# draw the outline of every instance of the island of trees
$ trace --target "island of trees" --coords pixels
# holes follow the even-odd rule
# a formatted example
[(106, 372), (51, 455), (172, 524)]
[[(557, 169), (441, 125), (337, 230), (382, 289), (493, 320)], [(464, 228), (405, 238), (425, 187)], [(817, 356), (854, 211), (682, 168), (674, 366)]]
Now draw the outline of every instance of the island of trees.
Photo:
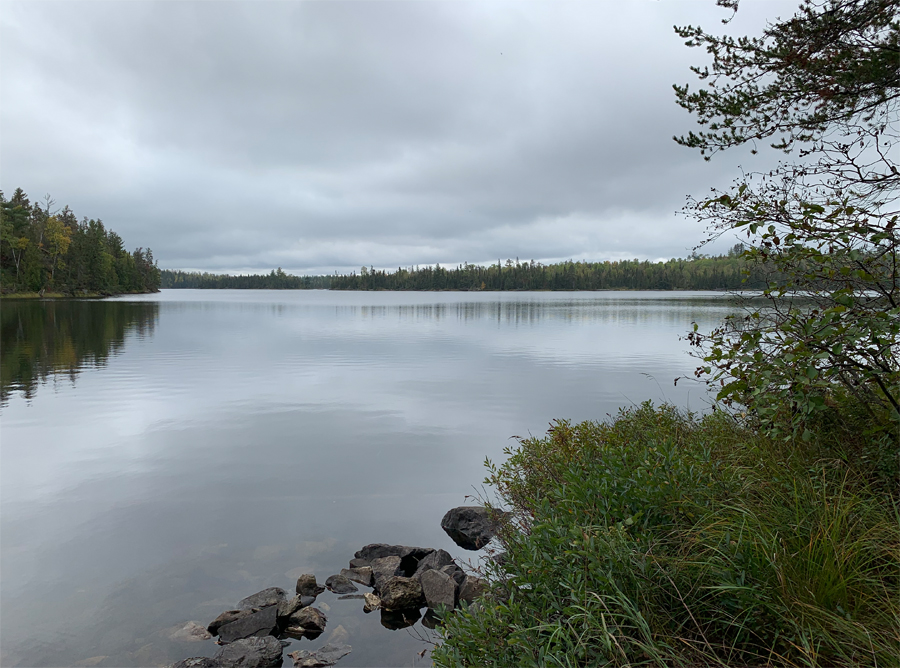
[(8, 201), (0, 190), (0, 291), (5, 296), (22, 294), (80, 296), (106, 296), (118, 294), (156, 292), (160, 285), (160, 273), (150, 249), (138, 248), (132, 252), (126, 251), (121, 236), (105, 227), (102, 221), (84, 218), (80, 223), (68, 206), (56, 211), (54, 201), (48, 196), (40, 203), (32, 203), (22, 189), (18, 187)]

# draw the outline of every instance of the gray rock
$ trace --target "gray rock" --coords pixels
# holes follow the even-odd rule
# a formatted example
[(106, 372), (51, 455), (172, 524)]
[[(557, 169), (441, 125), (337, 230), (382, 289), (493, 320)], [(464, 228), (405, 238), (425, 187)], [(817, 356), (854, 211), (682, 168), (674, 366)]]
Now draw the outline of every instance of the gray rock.
[(456, 581), (449, 575), (438, 570), (430, 569), (420, 574), (419, 581), (428, 607), (434, 609), (444, 607), (452, 610), (456, 606), (458, 587)]
[(287, 592), (280, 588), (276, 587), (272, 587), (263, 590), (243, 599), (238, 603), (237, 608), (243, 610), (257, 608), (261, 608), (272, 605), (276, 605), (287, 599)]
[(325, 586), (334, 593), (339, 594), (346, 594), (358, 591), (358, 589), (345, 575), (330, 575), (325, 582)]
[(352, 650), (351, 646), (347, 644), (336, 644), (328, 643), (316, 651), (300, 650), (293, 652), (288, 655), (293, 659), (295, 668), (319, 668), (333, 665), (343, 657), (350, 653)]
[(192, 657), (177, 662), (170, 667), (173, 668), (220, 668), (220, 664), (214, 659), (207, 657)]
[(509, 514), (480, 506), (463, 506), (452, 509), (446, 513), (441, 522), (441, 526), (450, 538), (459, 546), (468, 550), (478, 550), (485, 546), (493, 537), (499, 527)]
[(221, 668), (275, 668), (283, 664), (283, 646), (277, 639), (271, 636), (255, 637), (238, 640), (228, 645), (218, 652), (213, 658), (215, 665)]
[(474, 576), (468, 575), (462, 585), (460, 586), (458, 598), (460, 601), (464, 601), (470, 604), (487, 591), (487, 586), (484, 580)]
[(373, 574), (372, 568), (369, 566), (361, 566), (363, 567), (356, 568), (342, 569), (340, 574), (350, 580), (364, 585), (365, 586), (372, 586)]
[(428, 548), (398, 545), (390, 545), (378, 543), (368, 545), (355, 553), (356, 559), (364, 559), (368, 561), (370, 565), (377, 559), (392, 556), (397, 556), (401, 558), (403, 573), (405, 575), (411, 576), (415, 571), (419, 561), (435, 550)]
[(346, 595), (338, 596), (338, 600), (364, 600), (365, 596), (362, 594), (350, 594)]
[(401, 576), (396, 576), (385, 581), (381, 587), (379, 592), (383, 609), (390, 610), (401, 610), (421, 607), (425, 602), (422, 586), (418, 580)]
[(241, 618), (253, 614), (254, 610), (230, 610), (222, 613), (212, 622), (208, 625), (207, 630), (211, 635), (217, 635), (220, 627)]
[(277, 605), (271, 605), (254, 612), (246, 616), (218, 627), (219, 641), (227, 643), (253, 636), (266, 636), (272, 633), (277, 625)]
[(440, 613), (430, 608), (426, 610), (426, 611), (421, 620), (422, 626), (433, 630), (444, 623)]
[(366, 567), (370, 565), (370, 560), (363, 558), (355, 558), (350, 560), (349, 565), (350, 569), (355, 569), (363, 567)]
[(311, 574), (303, 574), (298, 578), (296, 586), (296, 593), (305, 596), (316, 597), (320, 594), (325, 591), (325, 588), (319, 585), (316, 581), (315, 575)]
[(213, 635), (198, 622), (192, 621), (188, 621), (185, 625), (169, 635), (169, 639), (176, 642), (195, 642), (210, 639)]
[(304, 596), (298, 594), (292, 598), (278, 604), (277, 609), (277, 615), (279, 618), (288, 617), (298, 610), (311, 605), (315, 602), (315, 598), (310, 596)]
[(368, 613), (380, 608), (381, 606), (381, 599), (373, 593), (367, 592), (363, 595), (365, 601), (364, 608), (363, 607), (365, 613)]
[(447, 552), (442, 549), (439, 549), (429, 554), (419, 561), (416, 570), (417, 575), (427, 570), (434, 569), (439, 569), (448, 565), (454, 564), (453, 557)]
[(383, 582), (402, 573), (401, 564), (401, 558), (397, 555), (374, 559), (371, 563), (371, 567), (373, 572), (373, 580), (375, 588), (380, 588)]
[(294, 613), (287, 619), (287, 625), (289, 629), (300, 630), (304, 632), (320, 633), (324, 631), (326, 625), (327, 619), (324, 613), (319, 609), (312, 607), (305, 607)]
[(455, 563), (443, 567), (438, 570), (450, 576), (456, 581), (457, 585), (462, 585), (462, 584), (466, 578), (466, 572)]

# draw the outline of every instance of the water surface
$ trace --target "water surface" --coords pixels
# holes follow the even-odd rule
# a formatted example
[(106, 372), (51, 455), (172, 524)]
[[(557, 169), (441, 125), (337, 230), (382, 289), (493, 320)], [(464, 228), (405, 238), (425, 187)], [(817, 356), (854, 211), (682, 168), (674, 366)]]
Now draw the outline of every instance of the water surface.
[[(215, 654), (214, 642), (173, 642), (168, 635), (191, 619), (205, 624), (244, 597), (270, 585), (292, 590), (298, 573), (313, 572), (322, 580), (339, 571), (364, 543), (383, 542), (437, 547), (468, 560), (479, 556), (456, 548), (438, 526), (443, 513), (481, 491), (484, 458), (501, 459), (511, 436), (543, 433), (552, 419), (601, 419), (621, 407), (651, 399), (700, 410), (707, 404), (701, 387), (672, 381), (695, 367), (680, 338), (695, 321), (708, 330), (731, 310), (722, 295), (708, 293), (617, 292), (593, 293), (354, 293), (321, 291), (174, 291), (102, 301), (2, 303), (0, 497), (2, 666), (61, 666), (83, 661), (100, 666), (164, 665), (188, 656)], [(339, 624), (347, 630), (353, 651), (339, 666), (428, 665), (427, 628), (385, 630), (377, 613), (363, 615), (360, 601), (339, 600), (328, 592), (318, 599), (328, 607), (328, 630), (318, 641), (297, 641), (287, 650), (317, 648)]]

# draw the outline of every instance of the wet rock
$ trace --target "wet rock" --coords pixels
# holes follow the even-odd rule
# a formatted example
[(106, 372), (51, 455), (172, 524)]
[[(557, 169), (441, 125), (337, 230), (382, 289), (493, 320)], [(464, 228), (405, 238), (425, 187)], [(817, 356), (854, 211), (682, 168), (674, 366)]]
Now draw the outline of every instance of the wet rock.
[[(192, 657), (177, 662), (170, 667), (173, 668), (221, 668), (221, 665), (215, 659), (208, 657)], [(77, 666), (81, 664), (74, 664)]]
[(368, 613), (380, 608), (381, 606), (381, 599), (373, 593), (367, 592), (363, 596), (365, 601), (364, 608), (364, 612)]
[(449, 575), (438, 570), (430, 569), (420, 574), (418, 579), (422, 589), (428, 607), (434, 609), (442, 607), (453, 609), (456, 605), (458, 586), (455, 580)]
[(217, 635), (220, 627), (226, 624), (236, 621), (236, 620), (253, 614), (254, 610), (230, 610), (222, 613), (212, 622), (207, 627), (207, 631), (213, 636)]
[(401, 576), (396, 576), (386, 580), (380, 588), (379, 592), (383, 609), (392, 610), (398, 610), (421, 607), (425, 601), (421, 584), (418, 580)]
[(494, 536), (498, 527), (505, 519), (508, 514), (481, 506), (461, 506), (450, 510), (446, 513), (441, 522), (441, 526), (450, 538), (459, 546), (468, 550), (478, 550), (485, 546)]
[(227, 643), (253, 636), (266, 636), (274, 632), (277, 625), (277, 605), (271, 605), (254, 612), (246, 616), (219, 627), (218, 631), (219, 641)]
[(169, 639), (176, 642), (195, 642), (210, 639), (213, 635), (198, 622), (192, 621), (188, 621), (185, 625), (169, 635)]
[(320, 633), (324, 631), (326, 625), (327, 619), (324, 613), (319, 609), (312, 607), (304, 607), (287, 618), (287, 630), (292, 630), (295, 632), (305, 632)]
[(325, 582), (325, 586), (334, 593), (339, 594), (346, 594), (358, 591), (358, 589), (345, 575), (330, 575)]
[(223, 648), (213, 657), (214, 665), (220, 668), (273, 668), (283, 665), (283, 646), (277, 639), (271, 636), (265, 637), (255, 637), (237, 640)]
[(338, 645), (347, 643), (349, 639), (350, 635), (346, 628), (342, 625), (338, 625), (335, 629), (334, 628), (326, 639), (326, 644)]
[(310, 596), (314, 598), (326, 590), (325, 588), (318, 584), (314, 574), (303, 574), (298, 579), (296, 585), (296, 593), (305, 596)]
[(381, 609), (381, 622), (382, 626), (390, 630), (397, 630), (409, 627), (415, 624), (421, 616), (420, 610), (417, 608), (406, 610), (390, 611)]
[(366, 597), (362, 594), (350, 594), (346, 595), (338, 596), (338, 600), (362, 600)]
[(340, 574), (350, 580), (364, 585), (365, 586), (372, 586), (373, 576), (373, 572), (371, 566), (364, 566), (356, 568), (342, 569)]
[(237, 608), (243, 610), (257, 608), (261, 608), (272, 605), (276, 605), (287, 599), (287, 591), (277, 587), (271, 587), (263, 590), (243, 599), (238, 603)]
[(315, 597), (309, 596), (297, 595), (292, 598), (278, 604), (277, 609), (277, 616), (280, 618), (288, 617), (298, 610), (311, 605), (315, 602)]
[(483, 579), (470, 575), (468, 575), (460, 588), (458, 597), (460, 601), (464, 601), (470, 604), (487, 591), (487, 585)]
[(401, 564), (401, 558), (397, 555), (374, 559), (371, 563), (371, 567), (373, 572), (373, 581), (376, 588), (380, 588), (383, 582), (402, 573)]
[(416, 575), (431, 569), (439, 569), (448, 565), (454, 564), (453, 557), (443, 549), (439, 549), (429, 554), (419, 561), (416, 570)]
[(336, 644), (328, 643), (316, 651), (300, 650), (291, 653), (287, 656), (292, 657), (295, 668), (319, 668), (333, 665), (352, 651), (351, 646), (346, 644)]

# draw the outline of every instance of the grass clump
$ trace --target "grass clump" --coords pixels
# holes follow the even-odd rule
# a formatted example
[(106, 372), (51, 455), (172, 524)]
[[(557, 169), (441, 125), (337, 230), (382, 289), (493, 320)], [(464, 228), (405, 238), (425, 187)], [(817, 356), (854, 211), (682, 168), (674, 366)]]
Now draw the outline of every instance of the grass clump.
[(436, 666), (896, 666), (900, 655), (900, 529), (896, 496), (897, 470), (884, 462), (891, 443), (858, 437), (849, 412), (816, 426), (813, 439), (795, 444), (775, 441), (721, 411), (700, 417), (647, 404), (623, 411), (609, 422), (554, 423), (546, 437), (520, 440), (500, 467), (489, 464), (488, 480), (512, 515), (500, 538), (506, 558), (489, 567), (490, 590), (482, 599), (446, 619), (443, 644), (433, 652)]

